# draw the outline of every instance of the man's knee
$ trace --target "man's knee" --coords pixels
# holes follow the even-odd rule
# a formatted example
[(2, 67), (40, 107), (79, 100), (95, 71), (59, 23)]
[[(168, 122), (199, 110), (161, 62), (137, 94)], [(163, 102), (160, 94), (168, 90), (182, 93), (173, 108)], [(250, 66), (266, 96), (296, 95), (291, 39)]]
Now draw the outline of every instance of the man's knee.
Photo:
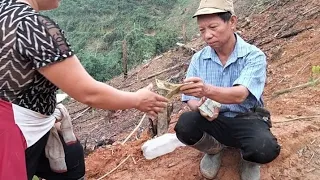
[(255, 137), (247, 147), (244, 147), (242, 150), (243, 159), (248, 161), (257, 163), (261, 164), (265, 164), (270, 162), (277, 158), (280, 152), (281, 148), (276, 139), (277, 138), (271, 137)]
[(188, 112), (184, 113), (180, 116), (178, 121), (174, 129), (176, 133), (178, 139), (182, 142), (188, 145), (191, 145), (195, 143), (200, 140), (203, 134), (199, 129), (197, 126), (197, 116), (198, 116), (196, 112)]
[(193, 112), (187, 112), (185, 113), (184, 113), (180, 116), (176, 125), (175, 128), (174, 128), (177, 134), (188, 134), (193, 132), (194, 130), (195, 121), (191, 116), (192, 113), (193, 115)]

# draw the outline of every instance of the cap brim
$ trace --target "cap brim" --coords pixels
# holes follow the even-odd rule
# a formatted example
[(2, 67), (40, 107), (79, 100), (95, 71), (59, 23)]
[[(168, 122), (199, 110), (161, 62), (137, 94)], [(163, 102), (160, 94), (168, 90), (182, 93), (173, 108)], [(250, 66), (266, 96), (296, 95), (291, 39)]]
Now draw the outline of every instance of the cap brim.
[(213, 8), (204, 8), (197, 10), (195, 14), (194, 13), (193, 18), (201, 15), (213, 14), (217, 13), (226, 12), (228, 11), (224, 10)]

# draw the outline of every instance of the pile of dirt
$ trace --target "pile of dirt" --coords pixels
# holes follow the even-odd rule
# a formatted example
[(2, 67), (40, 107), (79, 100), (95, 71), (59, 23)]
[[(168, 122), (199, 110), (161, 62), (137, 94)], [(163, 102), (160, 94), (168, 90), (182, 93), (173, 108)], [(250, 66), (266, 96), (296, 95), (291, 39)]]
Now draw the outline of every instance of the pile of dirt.
[[(271, 180), (295, 179), (316, 180), (320, 175), (320, 91), (319, 86), (310, 86), (280, 95), (276, 95), (277, 91), (307, 83), (316, 77), (311, 72), (312, 66), (320, 65), (320, 11), (320, 0), (278, 0), (265, 5), (261, 10), (239, 20), (239, 32), (246, 40), (262, 49), (268, 55), (268, 80), (264, 95), (267, 108), (271, 111), (274, 123), (273, 132), (277, 137), (282, 147), (281, 155), (272, 163), (262, 166), (262, 179)], [(144, 159), (140, 149), (141, 145), (150, 137), (147, 133), (148, 122), (146, 120), (135, 136), (123, 146), (116, 143), (122, 141), (140, 120), (142, 113), (135, 110), (127, 110), (115, 112), (91, 109), (72, 100), (67, 106), (74, 118), (75, 129), (77, 134), (88, 149), (93, 149), (95, 145), (102, 145), (106, 146), (95, 151), (86, 158), (87, 174), (88, 179), (98, 179), (116, 167), (122, 160), (127, 159), (122, 165), (104, 179), (202, 179), (199, 169), (199, 163), (203, 154), (189, 147), (182, 147), (169, 154), (150, 161)], [(160, 79), (168, 79), (172, 81), (179, 81), (183, 78), (185, 70), (193, 54), (191, 48), (199, 50), (205, 45), (198, 37), (187, 44), (186, 48), (178, 47), (171, 50), (130, 71), (127, 80), (120, 76), (107, 83), (122, 90), (134, 91), (145, 86), (154, 81), (154, 77), (144, 79), (168, 68), (177, 67), (155, 76)], [(223, 163), (217, 179), (228, 180), (239, 180), (238, 170), (239, 154), (236, 149), (227, 149), (224, 153)], [(174, 100), (174, 110), (171, 121), (170, 132), (181, 112), (187, 111), (186, 106), (180, 102), (177, 96)]]
[[(110, 146), (105, 149), (100, 149), (92, 154), (86, 159), (87, 169), (87, 177), (90, 179), (96, 179), (106, 174), (117, 166), (121, 161), (130, 156), (117, 170), (104, 179), (126, 179), (130, 180), (141, 179), (177, 179), (196, 180), (203, 179), (199, 171), (199, 163), (203, 154), (189, 147), (182, 147), (169, 154), (153, 160), (145, 160), (141, 152), (140, 148), (143, 142), (147, 140), (149, 136), (143, 136), (143, 138), (125, 145)], [(320, 123), (309, 123), (297, 122), (288, 124), (285, 129), (283, 126), (274, 127), (273, 131), (278, 137), (282, 147), (281, 155), (273, 162), (262, 167), (261, 174), (261, 179), (271, 180), (276, 179), (282, 180), (285, 179), (308, 179), (316, 180), (320, 173), (319, 155), (320, 151)], [(217, 179), (226, 180), (239, 180), (238, 169), (238, 165), (240, 158), (239, 152), (235, 149), (226, 149), (223, 154), (223, 161)]]

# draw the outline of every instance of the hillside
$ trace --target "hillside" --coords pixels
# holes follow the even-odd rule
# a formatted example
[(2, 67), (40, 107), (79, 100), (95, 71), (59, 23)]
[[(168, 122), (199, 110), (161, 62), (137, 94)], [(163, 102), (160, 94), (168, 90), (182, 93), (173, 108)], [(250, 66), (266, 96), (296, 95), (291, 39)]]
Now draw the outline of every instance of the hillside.
[[(284, 0), (268, 2), (250, 3), (238, 0), (236, 4), (241, 18), (238, 27), (239, 33), (248, 41), (262, 49), (268, 55), (268, 80), (264, 96), (267, 108), (271, 111), (274, 124), (272, 130), (277, 136), (282, 148), (281, 154), (274, 162), (262, 167), (262, 180), (288, 180), (292, 179), (303, 180), (317, 180), (320, 175), (320, 93), (320, 86), (310, 86), (275, 96), (277, 91), (307, 83), (319, 76), (311, 72), (312, 66), (320, 65), (320, 14), (319, 10), (320, 4), (319, 0)], [(188, 147), (179, 148), (174, 152), (151, 161), (145, 160), (141, 153), (140, 147), (149, 137), (146, 130), (149, 122), (145, 121), (142, 127), (131, 141), (122, 146), (118, 145), (138, 123), (143, 113), (133, 110), (118, 111), (114, 112), (91, 109), (75, 101), (71, 101), (67, 105), (74, 119), (75, 130), (89, 152), (96, 145), (104, 145), (86, 158), (87, 172), (88, 179), (97, 179), (110, 171), (122, 161), (129, 156), (128, 161), (104, 179), (182, 179), (191, 180), (202, 179), (198, 168), (202, 153)], [(180, 81), (184, 75), (184, 69), (189, 62), (193, 52), (179, 47), (174, 47), (168, 51), (131, 70), (127, 79), (120, 76), (114, 78), (107, 83), (123, 90), (133, 91), (145, 86), (150, 82), (154, 82), (154, 78), (143, 79), (155, 73), (171, 67), (178, 67), (155, 77), (162, 79), (169, 79), (173, 81)], [(224, 154), (222, 167), (219, 172), (218, 179), (225, 180), (238, 180), (238, 169), (239, 153), (233, 149), (227, 149)], [(171, 121), (170, 132), (180, 113), (187, 110), (178, 96), (174, 98), (174, 109)], [(185, 46), (199, 50), (205, 44), (198, 38), (194, 38)]]
[[(190, 6), (191, 0), (159, 0), (155, 1), (149, 0), (143, 0), (139, 1), (133, 0), (120, 0), (116, 1), (110, 0), (75, 0), (71, 1), (62, 1), (60, 7), (56, 10), (44, 13), (57, 21), (60, 27), (65, 30), (66, 34), (76, 53), (87, 70), (92, 75), (98, 80), (103, 81), (108, 80), (122, 72), (122, 43), (125, 39), (127, 43), (129, 69), (167, 50), (174, 45), (177, 40), (183, 36), (181, 32), (185, 17), (190, 17), (196, 6)], [(194, 29), (187, 29), (187, 35), (191, 37), (196, 33)], [(173, 23), (170, 19), (171, 15), (180, 17)]]
[[(126, 41), (127, 46), (128, 62), (129, 69), (147, 61), (173, 47), (177, 41), (190, 40), (197, 34), (197, 28), (194, 19), (190, 18), (195, 11), (198, 5), (198, 1), (192, 0), (144, 0), (140, 1), (132, 0), (121, 0), (117, 1), (107, 0), (75, 0), (73, 1), (61, 1), (61, 6), (56, 10), (43, 13), (54, 19), (65, 32), (67, 37), (80, 60), (90, 74), (98, 80), (103, 81), (109, 80), (115, 76), (119, 75), (122, 71), (123, 42)], [(257, 1), (249, 0), (237, 0), (239, 10), (245, 7), (250, 7), (249, 11), (261, 7), (271, 0), (261, 0)], [(248, 15), (240, 11), (242, 16)]]

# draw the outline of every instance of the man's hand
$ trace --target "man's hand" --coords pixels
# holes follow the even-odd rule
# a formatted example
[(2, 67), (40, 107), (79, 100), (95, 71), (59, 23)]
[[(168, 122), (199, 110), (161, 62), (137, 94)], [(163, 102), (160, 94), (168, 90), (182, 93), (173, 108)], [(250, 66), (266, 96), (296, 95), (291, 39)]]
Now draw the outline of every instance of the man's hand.
[(136, 109), (141, 110), (139, 111), (145, 112), (152, 116), (157, 116), (157, 113), (161, 112), (167, 105), (168, 100), (164, 97), (157, 94), (151, 91), (152, 87), (152, 84), (150, 84), (150, 85), (137, 91), (136, 93), (137, 101)]
[(197, 77), (191, 77), (184, 80), (184, 82), (185, 84), (180, 88), (180, 92), (181, 90), (183, 94), (190, 96), (192, 96), (200, 98), (204, 97), (208, 87), (207, 86), (202, 80), (201, 78)]
[[(212, 109), (213, 115), (211, 118), (208, 114), (207, 114), (204, 112), (199, 108), (198, 109), (201, 115), (207, 119), (208, 121), (212, 121), (216, 119), (217, 118), (219, 114), (220, 108), (216, 107), (214, 107), (213, 111)], [(205, 97), (203, 97), (199, 102), (198, 107), (199, 107), (205, 102), (207, 98)]]

